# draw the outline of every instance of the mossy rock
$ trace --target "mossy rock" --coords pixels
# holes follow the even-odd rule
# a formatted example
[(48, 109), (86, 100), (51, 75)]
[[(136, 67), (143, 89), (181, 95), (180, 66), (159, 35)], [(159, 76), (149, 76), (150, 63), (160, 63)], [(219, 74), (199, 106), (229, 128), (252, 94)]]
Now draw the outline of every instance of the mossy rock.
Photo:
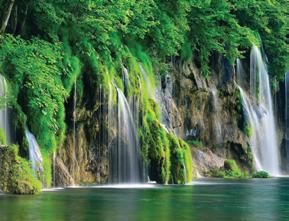
[(242, 173), (240, 169), (235, 160), (229, 159), (230, 160), (225, 160), (224, 164), (224, 168), (226, 176), (227, 177), (242, 177)]
[(22, 158), (18, 155), (18, 146), (0, 146), (0, 188), (3, 192), (7, 193), (22, 194), (35, 194), (41, 192), (41, 182), (34, 177), (32, 169), (30, 167), (30, 163), (26, 160)]

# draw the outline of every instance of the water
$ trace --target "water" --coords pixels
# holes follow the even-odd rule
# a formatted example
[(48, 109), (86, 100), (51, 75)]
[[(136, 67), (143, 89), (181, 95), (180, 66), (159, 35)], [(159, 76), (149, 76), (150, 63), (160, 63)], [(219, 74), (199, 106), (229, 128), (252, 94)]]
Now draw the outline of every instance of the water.
[(31, 161), (31, 165), (33, 170), (36, 176), (37, 175), (43, 172), (43, 167), (42, 165), (43, 161), (40, 149), (35, 137), (34, 136), (28, 129), (25, 129), (26, 138), (27, 138), (29, 146), (29, 160)]
[[(286, 157), (288, 162), (289, 154), (289, 71), (285, 76), (285, 136), (286, 152)], [(286, 165), (287, 170), (289, 167), (289, 165)]]
[(289, 137), (289, 71), (285, 76), (285, 137), (288, 141)]
[[(110, 172), (111, 170), (111, 175), (110, 179), (112, 183), (137, 183), (141, 182), (142, 173), (141, 168), (141, 159), (138, 140), (137, 133), (134, 120), (130, 106), (126, 98), (123, 93), (120, 89), (116, 87), (117, 97), (117, 115), (116, 124), (117, 132), (117, 139), (114, 145), (112, 145), (111, 149), (110, 166), (111, 164)], [(114, 116), (110, 115), (109, 114), (109, 118)]]
[[(277, 141), (275, 121), (273, 112), (271, 92), (268, 73), (265, 62), (263, 60), (260, 50), (255, 46), (251, 49), (250, 64), (250, 92), (249, 96), (240, 86), (241, 97), (242, 95), (243, 106), (246, 112), (246, 116), (249, 124), (252, 130), (252, 135), (250, 139), (251, 146), (255, 161), (256, 170), (264, 170), (275, 176), (281, 175), (280, 168), (280, 159)], [(237, 64), (237, 70), (241, 70), (241, 68)]]
[(0, 126), (5, 134), (6, 139), (6, 143), (9, 144), (11, 143), (10, 124), (9, 121), (9, 110), (6, 101), (8, 92), (8, 88), (6, 80), (1, 74), (0, 76), (0, 96), (4, 103), (0, 106), (2, 107), (0, 110)]
[(289, 179), (269, 179), (267, 180), (199, 180), (192, 185), (150, 186), (141, 186), (129, 188), (124, 186), (120, 187), (75, 188), (45, 192), (37, 196), (0, 195), (0, 207), (1, 221), (30, 221), (35, 220), (48, 221), (52, 220), (59, 221), (67, 221), (71, 220), (86, 221), (98, 220), (105, 221), (149, 221), (153, 220), (164, 221), (233, 221), (288, 221), (289, 217)]
[(54, 150), (53, 155), (53, 186), (55, 189), (56, 185), (56, 153)]
[(245, 88), (246, 88), (247, 84), (246, 79), (247, 75), (246, 77), (246, 72), (244, 68), (241, 60), (239, 59), (237, 59), (236, 64), (237, 62), (236, 69), (237, 83), (240, 87)]
[(219, 100), (218, 94), (217, 94), (218, 92), (216, 88), (211, 88), (212, 99), (213, 109), (213, 129), (215, 142), (218, 144), (222, 143), (222, 131), (221, 124), (220, 120), (222, 116), (221, 115), (222, 107)]
[(122, 66), (122, 80), (124, 87), (124, 93), (126, 97), (128, 94), (128, 90), (130, 83), (129, 79), (129, 75), (128, 71), (126, 67)]
[(75, 169), (77, 160), (76, 155), (76, 123), (76, 113), (77, 97), (77, 80), (75, 77), (74, 81), (73, 98), (73, 152), (72, 169), (72, 175), (74, 179), (75, 177)]

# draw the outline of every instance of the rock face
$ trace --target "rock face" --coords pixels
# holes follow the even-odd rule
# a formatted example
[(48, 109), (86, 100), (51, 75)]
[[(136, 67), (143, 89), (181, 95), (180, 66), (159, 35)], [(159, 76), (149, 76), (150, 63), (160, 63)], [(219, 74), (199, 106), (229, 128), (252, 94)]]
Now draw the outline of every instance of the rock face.
[[(172, 72), (159, 78), (159, 83), (156, 89), (155, 98), (160, 107), (162, 118), (162, 123), (170, 130), (193, 146), (200, 142), (205, 149), (193, 148), (194, 160), (198, 172), (205, 176), (212, 167), (222, 167), (225, 159), (234, 159), (243, 170), (252, 171), (253, 166), (251, 153), (246, 135), (243, 129), (241, 103), (237, 88), (234, 82), (234, 71), (223, 58), (217, 57), (211, 69), (213, 70), (209, 78), (204, 78), (194, 63), (184, 64), (171, 64)], [(73, 124), (73, 111), (67, 113), (68, 132), (63, 146), (59, 149), (55, 160), (56, 184), (61, 186), (88, 183), (109, 183), (109, 152), (108, 131), (114, 131), (116, 128), (108, 128), (107, 101), (100, 89), (95, 95), (91, 95), (92, 88), (85, 90), (83, 98), (76, 106)], [(72, 97), (67, 105), (67, 109), (72, 110)]]
[(41, 183), (35, 178), (28, 162), (28, 161), (18, 156), (18, 147), (14, 146), (10, 147), (11, 146), (0, 146), (0, 190), (7, 193), (24, 194), (33, 194), (37, 193), (41, 191)]
[(212, 170), (217, 169), (215, 168), (220, 168), (224, 166), (225, 159), (213, 153), (209, 148), (205, 148), (201, 150), (197, 148), (192, 148), (192, 151), (193, 161), (195, 165), (194, 175), (195, 177), (204, 176), (208, 176)]
[[(107, 105), (101, 101), (105, 99), (100, 98), (101, 92), (98, 92), (93, 100), (89, 100), (89, 105), (85, 105), (81, 104), (76, 106), (75, 110), (67, 114), (67, 121), (70, 126), (63, 146), (57, 151), (55, 162), (55, 186), (61, 186), (98, 183), (99, 184), (108, 183), (109, 167), (109, 151), (107, 139), (108, 130), (107, 127), (107, 114), (104, 110)], [(75, 114), (75, 118), (73, 118), (73, 114)]]
[(226, 66), (226, 64), (220, 57), (213, 70), (214, 70), (209, 78), (204, 78), (200, 73), (198, 69), (193, 63), (182, 65), (172, 65), (172, 73), (162, 78), (157, 91), (157, 99), (160, 104), (164, 124), (178, 135), (189, 143), (202, 143), (202, 146), (206, 147), (206, 151), (196, 150), (192, 152), (198, 156), (193, 156), (196, 168), (200, 170), (199, 173), (205, 175), (212, 166), (209, 165), (221, 167), (225, 159), (234, 159), (242, 169), (251, 171), (253, 166), (252, 162), (252, 158), (249, 146), (248, 139), (243, 131), (242, 118), (242, 109), (238, 94), (238, 90), (233, 80), (234, 74), (232, 68)]

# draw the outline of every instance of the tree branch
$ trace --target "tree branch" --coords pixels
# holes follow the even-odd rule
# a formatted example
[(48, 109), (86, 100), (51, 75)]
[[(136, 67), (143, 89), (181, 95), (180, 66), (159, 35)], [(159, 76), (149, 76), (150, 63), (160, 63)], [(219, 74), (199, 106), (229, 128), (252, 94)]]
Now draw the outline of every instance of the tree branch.
[(7, 7), (3, 13), (3, 15), (1, 21), (0, 34), (3, 34), (5, 32), (10, 16), (12, 11), (13, 5), (14, 7), (15, 0), (10, 0), (7, 5)]

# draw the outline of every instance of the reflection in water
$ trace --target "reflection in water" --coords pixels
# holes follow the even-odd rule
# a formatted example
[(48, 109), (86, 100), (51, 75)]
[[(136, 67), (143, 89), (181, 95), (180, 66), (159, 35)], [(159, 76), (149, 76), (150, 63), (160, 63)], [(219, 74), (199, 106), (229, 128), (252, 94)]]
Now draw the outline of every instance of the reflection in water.
[(162, 221), (174, 221), (178, 220), (185, 221), (282, 221), (288, 220), (289, 214), (289, 179), (252, 180), (202, 180), (191, 185), (176, 186), (176, 185), (150, 187), (126, 188), (99, 187), (87, 188), (73, 188), (48, 192), (44, 192), (38, 196), (24, 196), (0, 195), (0, 221), (29, 221), (33, 220), (50, 221), (67, 221), (71, 220), (88, 221), (94, 220), (109, 221), (149, 221), (153, 220)]

